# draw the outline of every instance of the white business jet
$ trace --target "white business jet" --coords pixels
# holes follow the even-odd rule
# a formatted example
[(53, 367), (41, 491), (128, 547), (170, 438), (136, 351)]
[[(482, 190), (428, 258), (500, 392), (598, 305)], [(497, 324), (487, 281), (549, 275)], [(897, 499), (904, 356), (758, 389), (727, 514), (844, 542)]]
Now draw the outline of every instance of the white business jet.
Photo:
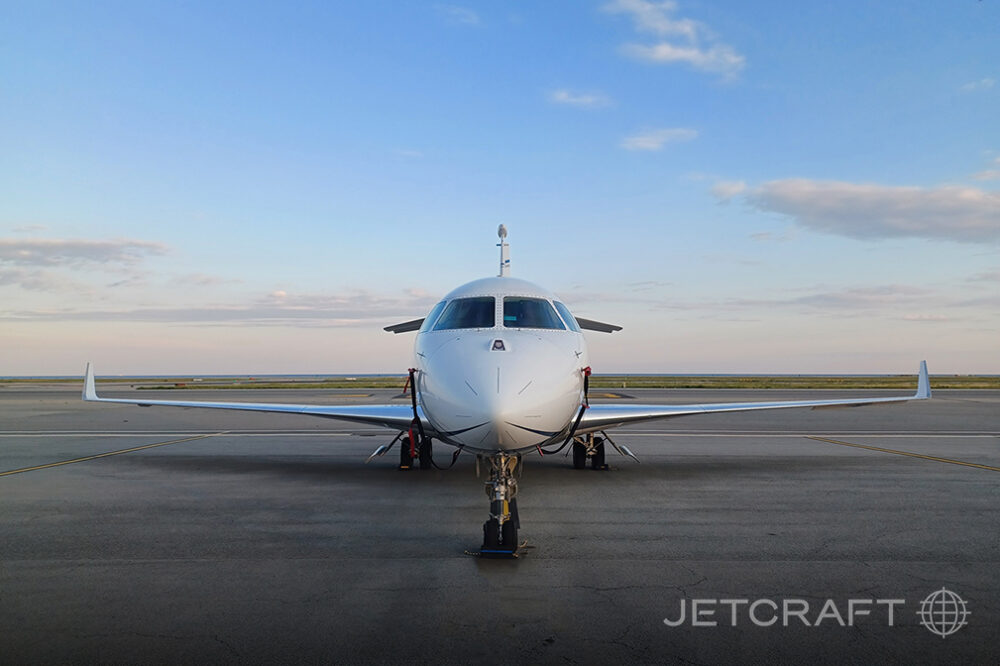
[(172, 401), (100, 398), (96, 392), (93, 367), (87, 366), (83, 396), (86, 401), (154, 406), (191, 407), (304, 414), (386, 427), (399, 432), (391, 444), (380, 446), (369, 459), (382, 455), (400, 441), (400, 469), (409, 469), (417, 459), (422, 470), (433, 466), (432, 440), (456, 447), (451, 464), (463, 449), (477, 454), (477, 463), (488, 461), (491, 476), (485, 487), (490, 500), (490, 515), (484, 526), (483, 554), (514, 555), (518, 548), (517, 475), (524, 453), (553, 454), (572, 444), (574, 468), (605, 469), (605, 440), (620, 453), (635, 458), (631, 451), (610, 439), (604, 431), (614, 427), (683, 415), (790, 408), (866, 405), (931, 398), (926, 362), (920, 362), (917, 391), (913, 396), (767, 402), (697, 404), (691, 405), (589, 404), (587, 395), (590, 370), (586, 341), (581, 329), (609, 333), (621, 327), (574, 316), (554, 294), (532, 283), (511, 277), (506, 228), (500, 225), (500, 275), (470, 282), (450, 292), (423, 318), (385, 328), (394, 333), (416, 331), (413, 368), (409, 370), (411, 404), (328, 406), (261, 403)]

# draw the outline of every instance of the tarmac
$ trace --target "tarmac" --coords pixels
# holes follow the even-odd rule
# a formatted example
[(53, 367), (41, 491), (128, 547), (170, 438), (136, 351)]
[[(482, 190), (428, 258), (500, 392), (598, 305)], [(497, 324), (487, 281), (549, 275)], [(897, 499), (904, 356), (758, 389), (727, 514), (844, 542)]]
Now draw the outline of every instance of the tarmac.
[[(518, 498), (525, 549), (517, 560), (486, 560), (465, 554), (478, 549), (488, 505), (472, 456), (462, 456), (451, 471), (398, 471), (396, 450), (365, 465), (366, 456), (394, 435), (388, 431), (310, 417), (82, 403), (78, 387), (0, 387), (0, 663), (124, 663), (777, 663), (1000, 663), (1000, 391), (936, 391), (934, 400), (894, 406), (709, 415), (642, 424), (609, 433), (637, 455), (641, 464), (608, 451), (609, 471), (575, 470), (565, 456), (527, 456)], [(890, 392), (624, 390), (609, 400), (676, 403), (842, 397)], [(184, 400), (388, 403), (397, 391), (183, 391)], [(147, 398), (177, 398), (178, 392), (142, 391)], [(438, 444), (435, 457), (447, 464), (451, 449)], [(101, 395), (130, 395), (125, 386)]]

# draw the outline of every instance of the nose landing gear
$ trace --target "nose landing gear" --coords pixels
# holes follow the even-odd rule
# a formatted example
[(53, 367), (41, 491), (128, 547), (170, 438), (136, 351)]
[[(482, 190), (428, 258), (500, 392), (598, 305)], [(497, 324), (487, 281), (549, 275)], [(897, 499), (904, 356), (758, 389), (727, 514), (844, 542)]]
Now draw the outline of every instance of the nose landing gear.
[(490, 500), (490, 516), (483, 526), (484, 541), (479, 554), (490, 557), (517, 557), (519, 520), (516, 501), (517, 482), (513, 474), (520, 462), (520, 456), (504, 453), (498, 453), (489, 458), (490, 464), (490, 477), (485, 486), (486, 493)]

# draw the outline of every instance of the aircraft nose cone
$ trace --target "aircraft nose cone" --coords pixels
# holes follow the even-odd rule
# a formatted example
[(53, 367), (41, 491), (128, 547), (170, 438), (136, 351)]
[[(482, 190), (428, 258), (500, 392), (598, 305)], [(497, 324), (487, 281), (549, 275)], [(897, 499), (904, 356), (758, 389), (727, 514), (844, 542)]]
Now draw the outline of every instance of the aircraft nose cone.
[(472, 448), (487, 450), (512, 450), (528, 448), (547, 441), (562, 431), (578, 409), (582, 385), (582, 375), (579, 360), (573, 352), (556, 345), (540, 336), (521, 331), (457, 342), (447, 353), (436, 354), (427, 359), (423, 388), (424, 407), (436, 428), (450, 434), (452, 439)]

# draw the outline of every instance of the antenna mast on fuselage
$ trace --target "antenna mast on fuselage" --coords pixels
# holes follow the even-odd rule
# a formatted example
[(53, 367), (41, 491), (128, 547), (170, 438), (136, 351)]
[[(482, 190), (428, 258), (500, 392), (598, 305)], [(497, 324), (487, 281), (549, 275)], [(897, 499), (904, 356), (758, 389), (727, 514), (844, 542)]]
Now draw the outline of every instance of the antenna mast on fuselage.
[(498, 230), (498, 236), (501, 242), (497, 244), (500, 249), (500, 270), (499, 277), (510, 276), (510, 269), (509, 246), (505, 241), (507, 234), (507, 230), (504, 224), (500, 224)]

